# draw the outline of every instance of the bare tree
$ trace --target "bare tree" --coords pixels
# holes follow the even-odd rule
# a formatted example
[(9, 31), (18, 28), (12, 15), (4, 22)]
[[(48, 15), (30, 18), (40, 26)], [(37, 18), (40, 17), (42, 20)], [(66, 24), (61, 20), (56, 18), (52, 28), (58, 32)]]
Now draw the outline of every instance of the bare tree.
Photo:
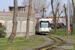
[(27, 20), (26, 31), (26, 39), (29, 39), (29, 23), (30, 19), (31, 11), (32, 0), (29, 0), (29, 6), (28, 11)]
[[(36, 8), (36, 13), (42, 14), (42, 16), (45, 16), (43, 15), (44, 13), (44, 11), (46, 7), (46, 0), (32, 0), (32, 6), (35, 10)], [(22, 4), (25, 6), (29, 6), (29, 2), (28, 1), (30, 0), (23, 0)], [(43, 12), (43, 13), (42, 13), (42, 12)]]
[(67, 12), (66, 13), (67, 10), (65, 6), (65, 5), (64, 3), (64, 8), (66, 20), (66, 31), (65, 35), (69, 34), (68, 33), (68, 28), (67, 30), (68, 25), (68, 21)]
[(72, 2), (70, 2), (70, 11), (69, 9), (70, 13), (70, 23), (72, 26), (72, 22), (73, 20), (72, 21), (73, 17), (73, 9)]
[(13, 29), (11, 34), (8, 39), (7, 43), (12, 43), (13, 40), (17, 29), (17, 15), (18, 7), (17, 0), (14, 0), (14, 10), (13, 21)]
[[(32, 0), (32, 7), (33, 7), (39, 11), (40, 10), (43, 8), (45, 8), (46, 2), (46, 0)], [(29, 0), (23, 0), (22, 4), (25, 6), (29, 6)]]
[(64, 12), (62, 10), (60, 14), (59, 12), (59, 8), (58, 11), (58, 16), (57, 23), (58, 23), (60, 15)]
[(74, 8), (75, 10), (74, 5), (74, 0), (72, 0), (72, 1), (73, 13), (72, 22), (72, 26), (71, 33), (73, 36), (74, 32), (74, 28), (73, 30), (74, 26), (73, 28), (74, 24), (74, 22), (75, 12)]
[(57, 25), (56, 20), (56, 19), (58, 8), (59, 4), (58, 2), (55, 10), (54, 12), (53, 0), (51, 0), (51, 4), (53, 16), (54, 28), (54, 32), (56, 33), (57, 26), (56, 28)]
[(44, 14), (45, 8), (43, 8), (43, 11), (42, 18), (44, 18)]

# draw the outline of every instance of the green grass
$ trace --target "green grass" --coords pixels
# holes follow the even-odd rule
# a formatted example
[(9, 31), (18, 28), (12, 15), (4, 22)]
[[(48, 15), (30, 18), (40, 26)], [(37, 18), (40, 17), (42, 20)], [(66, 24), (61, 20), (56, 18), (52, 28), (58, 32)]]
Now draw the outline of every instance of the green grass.
[[(65, 35), (65, 28), (57, 29), (57, 33), (54, 33), (54, 29), (51, 30), (50, 34), (57, 35), (58, 36), (68, 37), (68, 35)], [(74, 31), (74, 35), (70, 35), (72, 39), (74, 39), (75, 40), (75, 31)], [(75, 29), (74, 29), (75, 30)]]
[[(25, 37), (15, 37), (13, 41), (14, 42), (7, 44), (9, 43), (6, 43), (8, 38), (0, 38), (0, 50), (23, 50), (23, 49), (35, 46), (43, 44), (45, 41), (43, 37), (45, 36), (33, 35), (35, 36), (30, 36), (30, 39), (26, 40), (25, 41)], [(42, 44), (42, 42), (43, 42), (43, 43)]]

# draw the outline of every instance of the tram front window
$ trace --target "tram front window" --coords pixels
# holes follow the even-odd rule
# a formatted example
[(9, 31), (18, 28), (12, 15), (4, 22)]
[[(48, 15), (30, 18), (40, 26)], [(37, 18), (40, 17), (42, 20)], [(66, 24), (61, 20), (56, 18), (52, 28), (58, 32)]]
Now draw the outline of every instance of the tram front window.
[(41, 26), (40, 24), (41, 28), (48, 28), (48, 22), (41, 22)]

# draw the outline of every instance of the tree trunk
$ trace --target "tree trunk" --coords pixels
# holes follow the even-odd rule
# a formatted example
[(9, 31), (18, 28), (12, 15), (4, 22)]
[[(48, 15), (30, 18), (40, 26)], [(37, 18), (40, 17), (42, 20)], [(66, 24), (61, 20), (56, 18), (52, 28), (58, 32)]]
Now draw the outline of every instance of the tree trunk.
[(16, 32), (17, 26), (17, 13), (18, 9), (17, 0), (14, 0), (14, 9), (13, 20), (13, 29), (11, 34), (8, 39), (7, 43), (12, 43), (13, 40)]
[(42, 18), (44, 18), (44, 14), (45, 8), (43, 8), (43, 13)]
[(58, 9), (59, 3), (58, 3), (56, 8), (54, 12), (53, 0), (51, 0), (52, 11), (54, 18), (53, 16), (54, 27), (54, 31), (56, 34), (57, 28), (56, 18)]
[(74, 10), (74, 1), (72, 0), (73, 12), (72, 23), (71, 35), (75, 34), (74, 33), (74, 28), (73, 30), (74, 26), (73, 28), (74, 22), (75, 13)]
[(68, 33), (68, 27), (67, 29), (68, 25), (68, 19), (66, 9), (65, 5), (64, 3), (64, 8), (66, 19), (66, 30), (65, 35), (69, 34)]
[(57, 26), (56, 28), (57, 25), (56, 20), (56, 15), (54, 15), (54, 33), (56, 33)]
[(59, 12), (59, 8), (58, 10), (58, 14), (57, 25), (59, 20), (60, 15)]
[(28, 11), (27, 20), (26, 31), (26, 39), (29, 39), (29, 24), (30, 20), (31, 10), (32, 0), (29, 0), (29, 6)]

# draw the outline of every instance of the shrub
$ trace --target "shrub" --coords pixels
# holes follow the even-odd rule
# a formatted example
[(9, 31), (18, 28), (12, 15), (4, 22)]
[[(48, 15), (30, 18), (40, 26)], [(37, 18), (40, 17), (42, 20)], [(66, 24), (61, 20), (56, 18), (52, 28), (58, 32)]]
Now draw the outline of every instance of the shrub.
[(1, 25), (0, 30), (0, 37), (5, 37), (6, 35), (6, 31), (5, 33), (6, 27), (3, 25)]
[(5, 37), (6, 36), (6, 32), (4, 30), (0, 30), (0, 37)]

